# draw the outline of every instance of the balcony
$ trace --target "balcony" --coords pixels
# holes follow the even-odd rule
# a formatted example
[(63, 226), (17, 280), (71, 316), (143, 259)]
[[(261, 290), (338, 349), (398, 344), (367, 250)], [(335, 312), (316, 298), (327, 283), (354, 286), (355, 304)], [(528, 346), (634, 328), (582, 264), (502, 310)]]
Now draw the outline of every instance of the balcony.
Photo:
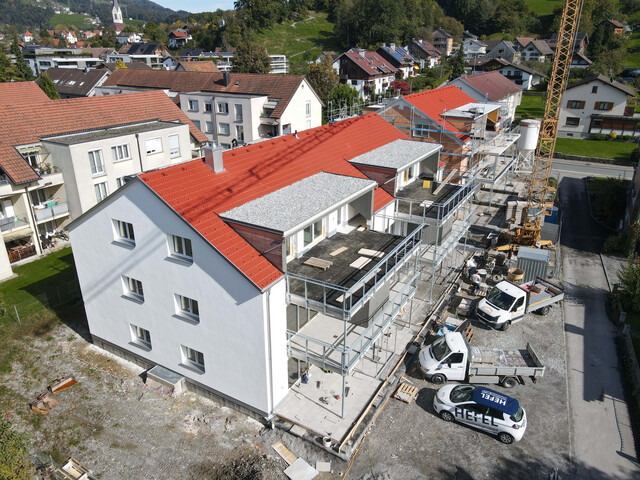
[(48, 221), (64, 216), (68, 215), (68, 203), (58, 203), (55, 199), (42, 205), (34, 207), (35, 217), (38, 224), (43, 222)]
[(26, 227), (30, 227), (25, 217), (13, 217), (6, 218), (4, 219), (0, 219), (0, 231), (6, 233)]
[(471, 181), (462, 185), (452, 184), (441, 185), (433, 190), (429, 187), (425, 188), (422, 181), (416, 180), (398, 191), (396, 195), (396, 214), (400, 216), (405, 215), (413, 219), (420, 217), (425, 223), (434, 224), (444, 221), (453, 213), (477, 191), (479, 184)]

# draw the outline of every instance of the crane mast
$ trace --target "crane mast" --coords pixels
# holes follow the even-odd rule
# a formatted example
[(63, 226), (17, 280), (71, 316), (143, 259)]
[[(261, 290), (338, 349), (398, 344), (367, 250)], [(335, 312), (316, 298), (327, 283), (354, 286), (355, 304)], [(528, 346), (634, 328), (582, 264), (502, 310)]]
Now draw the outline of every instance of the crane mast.
[(535, 245), (540, 239), (541, 225), (543, 215), (551, 213), (555, 196), (555, 188), (548, 186), (556, 140), (562, 96), (566, 87), (583, 0), (565, 0), (562, 13), (555, 51), (555, 55), (548, 85), (544, 115), (542, 119), (540, 133), (535, 154), (535, 160), (528, 192), (527, 204), (523, 217), (523, 226), (516, 230), (515, 243), (522, 245)]

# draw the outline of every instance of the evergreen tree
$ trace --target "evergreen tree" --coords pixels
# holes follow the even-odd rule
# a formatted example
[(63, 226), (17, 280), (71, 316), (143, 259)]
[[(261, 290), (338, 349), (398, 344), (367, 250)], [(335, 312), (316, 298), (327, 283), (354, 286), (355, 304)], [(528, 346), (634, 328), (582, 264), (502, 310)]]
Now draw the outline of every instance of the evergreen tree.
[(45, 71), (40, 76), (37, 82), (41, 89), (46, 93), (49, 98), (53, 100), (60, 99), (60, 97), (51, 79)]
[(450, 63), (452, 69), (451, 78), (453, 79), (457, 78), (461, 76), (465, 73), (465, 67), (466, 63), (464, 57), (463, 43), (461, 43), (456, 55), (451, 58)]
[(15, 59), (17, 77), (12, 78), (15, 80), (24, 80), (28, 81), (33, 79), (32, 71), (24, 59), (19, 43), (18, 36), (14, 29), (12, 42), (10, 48), (10, 52), (14, 55)]
[(19, 76), (17, 72), (16, 67), (11, 61), (9, 57), (5, 54), (4, 49), (0, 48), (0, 82), (8, 82), (17, 79)]

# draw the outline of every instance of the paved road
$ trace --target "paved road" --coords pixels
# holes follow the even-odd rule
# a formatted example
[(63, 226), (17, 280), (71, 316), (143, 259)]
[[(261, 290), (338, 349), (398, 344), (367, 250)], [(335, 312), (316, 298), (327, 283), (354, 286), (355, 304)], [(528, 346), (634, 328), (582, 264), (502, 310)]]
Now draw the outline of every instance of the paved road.
[(572, 445), (572, 450), (576, 479), (625, 479), (640, 478), (640, 473), (630, 428), (628, 410), (624, 397), (617, 355), (614, 340), (616, 329), (607, 317), (606, 308), (608, 287), (598, 252), (607, 233), (591, 219), (583, 180), (564, 177), (560, 185), (560, 199), (565, 214), (561, 240), (564, 276), (567, 297), (564, 303), (566, 340), (567, 344), (567, 367)]
[(620, 178), (632, 179), (634, 168), (630, 166), (610, 165), (598, 163), (584, 162), (560, 159), (554, 159), (552, 166), (552, 176), (560, 180), (562, 177), (581, 178), (588, 176), (602, 176)]

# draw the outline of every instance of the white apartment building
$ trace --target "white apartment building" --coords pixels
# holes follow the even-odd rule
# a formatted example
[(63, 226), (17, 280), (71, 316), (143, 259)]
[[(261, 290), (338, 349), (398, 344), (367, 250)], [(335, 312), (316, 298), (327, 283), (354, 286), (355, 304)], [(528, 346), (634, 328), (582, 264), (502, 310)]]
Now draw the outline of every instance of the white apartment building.
[[(231, 72), (233, 69), (233, 62), (234, 52), (203, 52), (201, 56), (215, 59), (216, 65), (221, 72)], [(269, 74), (289, 74), (289, 61), (286, 55), (276, 54), (272, 55), (268, 55), (270, 60), (270, 69)]]
[(72, 68), (84, 70), (86, 68), (90, 69), (95, 68), (104, 61), (100, 58), (96, 57), (81, 48), (62, 48), (44, 47), (36, 45), (28, 45), (23, 50), (23, 55), (26, 62), (32, 70), (34, 76), (38, 76), (43, 72), (50, 68)]
[(394, 197), (360, 167), (369, 166), (369, 172), (381, 171), (401, 182), (398, 188), (418, 183), (417, 172), (437, 169), (439, 147), (410, 140), (375, 114), (369, 114), (230, 151), (209, 150), (204, 159), (139, 175), (70, 225), (70, 235), (91, 334), (96, 344), (146, 366), (161, 365), (183, 378), (190, 390), (220, 398), (267, 418), (273, 418), (285, 398), (297, 395), (289, 389), (306, 365), (319, 365), (342, 376), (343, 382), (372, 350), (403, 312), (417, 289), (417, 258), (422, 249), (423, 220), (394, 215)]
[(180, 107), (187, 117), (216, 145), (229, 148), (320, 126), (322, 121), (322, 103), (305, 77), (288, 75), (284, 76), (245, 74), (173, 71), (160, 72), (117, 69), (104, 84), (96, 88), (96, 95), (131, 93), (142, 90), (162, 88), (171, 98), (178, 99)]
[[(42, 253), (44, 235), (66, 226), (68, 222), (94, 206), (124, 184), (128, 177), (145, 171), (190, 160), (201, 153), (201, 145), (207, 142), (206, 138), (162, 92), (148, 92), (129, 97), (126, 102), (121, 98), (81, 98), (53, 101), (41, 97), (42, 92), (34, 82), (23, 82), (19, 84), (0, 84), (0, 96), (4, 98), (3, 90), (9, 89), (15, 97), (13, 105), (5, 105), (0, 116), (0, 135), (9, 140), (1, 145), (0, 210), (0, 227), (3, 237), (0, 259), (0, 278), (11, 276), (11, 263)], [(123, 122), (123, 111), (127, 111), (128, 123)], [(43, 115), (49, 117), (52, 121), (43, 121)]]

